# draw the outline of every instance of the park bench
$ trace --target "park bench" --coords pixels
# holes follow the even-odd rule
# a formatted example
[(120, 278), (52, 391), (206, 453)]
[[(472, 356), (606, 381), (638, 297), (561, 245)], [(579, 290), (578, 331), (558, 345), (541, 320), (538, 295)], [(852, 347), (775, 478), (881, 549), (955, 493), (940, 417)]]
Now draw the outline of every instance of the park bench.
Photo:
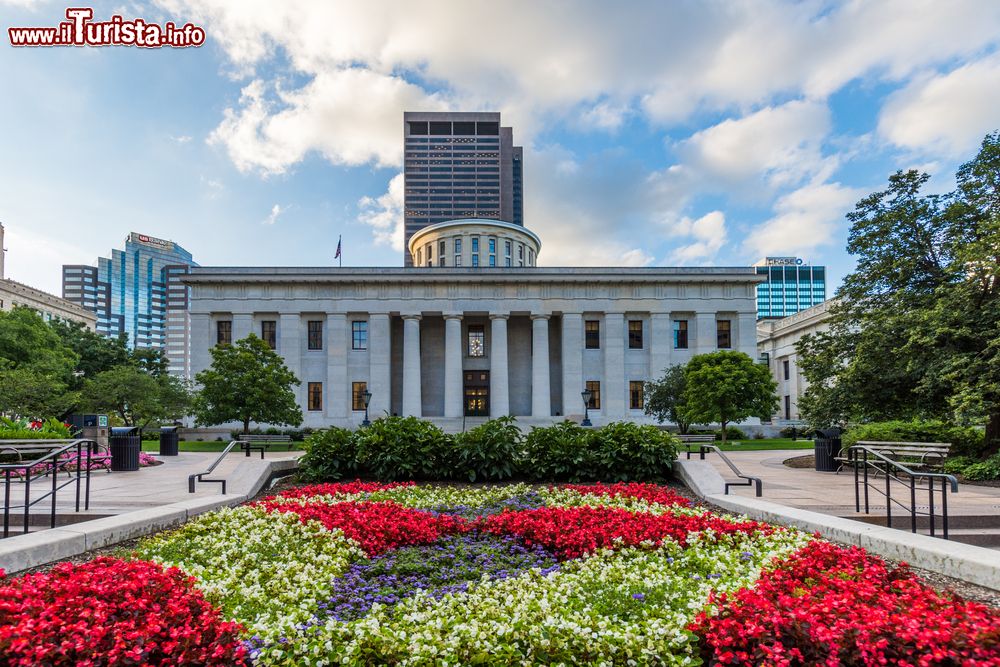
[(241, 449), (245, 451), (247, 458), (251, 455), (252, 450), (259, 451), (263, 460), (265, 450), (274, 445), (286, 445), (290, 450), (293, 442), (291, 436), (287, 435), (268, 435), (248, 434), (240, 436)]
[(692, 448), (696, 447), (694, 452), (699, 454), (700, 458), (704, 460), (706, 452), (711, 451), (706, 445), (714, 445), (715, 440), (715, 436), (711, 434), (691, 435), (686, 434), (676, 435), (687, 454), (687, 459), (691, 459)]
[[(858, 441), (853, 445), (864, 447), (898, 462), (905, 462), (908, 467), (915, 468), (940, 469), (952, 446), (952, 443), (928, 442), (865, 441)], [(842, 467), (851, 463), (847, 452), (849, 448), (845, 447), (835, 459), (840, 462)]]

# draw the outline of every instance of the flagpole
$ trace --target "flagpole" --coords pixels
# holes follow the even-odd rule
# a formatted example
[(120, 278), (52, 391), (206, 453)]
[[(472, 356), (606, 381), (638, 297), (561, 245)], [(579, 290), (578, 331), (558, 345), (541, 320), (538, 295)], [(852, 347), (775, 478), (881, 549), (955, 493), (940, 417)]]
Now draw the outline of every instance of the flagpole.
[(342, 268), (342, 251), (341, 247), (342, 235), (338, 235), (338, 262), (339, 260), (338, 268)]

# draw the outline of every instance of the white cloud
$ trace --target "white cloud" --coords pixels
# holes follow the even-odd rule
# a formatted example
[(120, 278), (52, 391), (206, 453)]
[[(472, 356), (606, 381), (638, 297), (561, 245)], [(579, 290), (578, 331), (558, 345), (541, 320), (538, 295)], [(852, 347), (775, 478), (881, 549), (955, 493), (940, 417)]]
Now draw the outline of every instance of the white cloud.
[(262, 222), (262, 224), (267, 225), (272, 225), (276, 222), (280, 215), (286, 211), (288, 207), (283, 207), (278, 204), (274, 204), (269, 214)]
[(377, 244), (389, 246), (396, 250), (402, 251), (404, 239), (404, 175), (400, 173), (391, 179), (386, 193), (376, 198), (366, 196), (359, 200), (358, 204), (360, 212), (358, 217), (359, 221), (372, 227), (374, 239)]
[(879, 118), (878, 129), (881, 136), (896, 145), (923, 154), (939, 155), (953, 158), (969, 155), (978, 145), (985, 134), (1000, 127), (1000, 57), (993, 56), (957, 68), (945, 74), (921, 77), (892, 95), (884, 106)]
[(757, 191), (763, 185), (773, 188), (794, 185), (821, 172), (828, 165), (821, 152), (822, 142), (830, 128), (830, 113), (825, 104), (809, 101), (793, 101), (777, 107), (767, 107), (738, 119), (728, 119), (696, 133), (680, 147), (679, 152), (685, 162), (685, 168), (694, 170), (701, 188), (707, 190), (725, 190), (750, 187)]
[(726, 242), (727, 234), (725, 216), (721, 211), (713, 211), (697, 219), (683, 218), (677, 225), (676, 232), (694, 238), (694, 242), (675, 249), (671, 256), (673, 262), (684, 264), (700, 260), (712, 260)]
[(179, 136), (171, 136), (170, 138), (175, 142), (181, 144), (185, 144), (191, 142), (191, 136), (185, 135), (181, 135)]
[(779, 198), (774, 207), (774, 216), (750, 230), (744, 245), (745, 250), (755, 257), (778, 254), (796, 255), (806, 253), (831, 242), (839, 228), (846, 225), (845, 216), (862, 195), (861, 191), (836, 183), (808, 184)]

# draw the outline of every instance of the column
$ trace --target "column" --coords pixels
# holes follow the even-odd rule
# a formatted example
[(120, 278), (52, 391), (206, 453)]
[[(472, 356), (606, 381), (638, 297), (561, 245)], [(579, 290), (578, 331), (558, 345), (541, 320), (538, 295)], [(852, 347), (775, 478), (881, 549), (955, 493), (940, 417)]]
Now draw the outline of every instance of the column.
[(190, 375), (189, 379), (193, 379), (194, 375), (208, 367), (211, 363), (210, 349), (216, 345), (216, 332), (212, 318), (209, 314), (199, 313), (191, 313), (190, 318)]
[(754, 360), (758, 359), (759, 355), (757, 347), (756, 317), (755, 313), (741, 313), (738, 315), (737, 332), (738, 339), (734, 341), (734, 348), (751, 356)]
[(279, 316), (278, 331), (278, 352), (283, 357), (286, 367), (302, 382), (295, 391), (299, 405), (305, 414), (307, 407), (307, 378), (302, 377), (301, 364), (301, 318), (299, 313), (284, 313)]
[(671, 321), (669, 313), (652, 313), (650, 317), (650, 330), (651, 335), (650, 348), (650, 360), (649, 379), (654, 380), (659, 379), (671, 364), (671, 355), (673, 347), (673, 334)]
[(549, 358), (549, 315), (532, 315), (532, 416), (536, 418), (551, 416), (551, 396)]
[(693, 352), (695, 354), (702, 354), (716, 351), (718, 342), (717, 334), (716, 313), (712, 312), (707, 313), (703, 312), (696, 313), (696, 339)]
[(609, 420), (622, 419), (626, 414), (625, 367), (624, 363), (625, 335), (624, 313), (606, 313), (604, 318), (605, 330), (604, 370), (601, 397), (603, 415)]
[(251, 333), (255, 333), (260, 338), (260, 331), (253, 332), (253, 313), (234, 313), (232, 320), (233, 322), (232, 339), (234, 343), (245, 338)]
[(402, 416), (409, 416), (422, 417), (421, 374), (420, 349), (420, 324), (421, 316), (417, 314), (407, 314), (402, 316), (404, 323), (403, 362), (403, 373)]
[(463, 361), (461, 328), (462, 314), (446, 313), (444, 317), (445, 321), (445, 366), (444, 417), (449, 418), (459, 418), (463, 416)]
[(385, 313), (369, 313), (369, 336), (368, 340), (369, 366), (369, 384), (368, 389), (372, 394), (369, 411), (372, 420), (391, 413), (391, 365), (390, 324), (389, 315)]
[(562, 348), (563, 416), (568, 417), (572, 415), (583, 415), (584, 409), (581, 393), (584, 389), (584, 381), (582, 368), (583, 328), (582, 313), (563, 313), (561, 338)]
[(329, 419), (338, 420), (346, 420), (349, 414), (350, 389), (347, 366), (347, 358), (349, 346), (347, 316), (343, 313), (327, 313), (325, 346), (327, 353), (327, 379), (325, 388), (326, 414)]
[(507, 321), (510, 314), (491, 314), (490, 373), (490, 418), (509, 415), (509, 378)]

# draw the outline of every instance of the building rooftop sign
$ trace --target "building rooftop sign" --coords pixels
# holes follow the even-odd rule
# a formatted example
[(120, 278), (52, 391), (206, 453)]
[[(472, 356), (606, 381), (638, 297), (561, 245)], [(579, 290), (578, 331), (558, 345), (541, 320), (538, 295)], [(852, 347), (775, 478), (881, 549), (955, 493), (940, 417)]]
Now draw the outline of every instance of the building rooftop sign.
[(792, 257), (767, 257), (756, 264), (758, 266), (793, 266), (802, 265), (804, 261), (800, 258)]
[(150, 236), (133, 232), (131, 232), (129, 240), (134, 243), (139, 243), (160, 249), (167, 250), (173, 250), (175, 244), (171, 241), (165, 240)]

